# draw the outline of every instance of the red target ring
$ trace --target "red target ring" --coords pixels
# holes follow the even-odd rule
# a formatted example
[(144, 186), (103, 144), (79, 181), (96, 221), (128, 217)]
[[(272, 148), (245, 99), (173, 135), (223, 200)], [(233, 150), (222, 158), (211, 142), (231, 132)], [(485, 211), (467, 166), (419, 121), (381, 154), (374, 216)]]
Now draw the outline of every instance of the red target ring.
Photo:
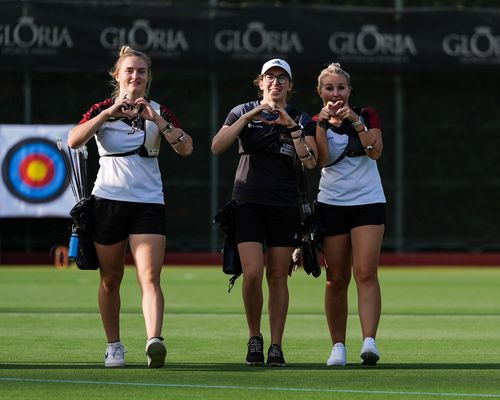
[(55, 173), (55, 169), (53, 161), (47, 156), (43, 154), (31, 154), (22, 160), (19, 166), (19, 173), (23, 182), (32, 187), (43, 187), (53, 180)]

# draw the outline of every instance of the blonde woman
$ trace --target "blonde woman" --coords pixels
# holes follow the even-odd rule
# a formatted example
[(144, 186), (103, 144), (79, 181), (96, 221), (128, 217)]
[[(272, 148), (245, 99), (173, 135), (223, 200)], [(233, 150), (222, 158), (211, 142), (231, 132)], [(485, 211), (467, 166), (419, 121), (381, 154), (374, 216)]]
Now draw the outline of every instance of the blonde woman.
[(108, 343), (105, 355), (105, 367), (125, 367), (125, 349), (121, 341), (119, 320), (120, 306), (120, 286), (124, 272), (124, 257), (128, 245), (135, 261), (138, 282), (142, 292), (142, 305), (147, 335), (146, 354), (149, 368), (163, 367), (167, 351), (161, 334), (163, 322), (164, 300), (160, 282), (166, 244), (165, 231), (166, 226), (163, 191), (160, 171), (157, 158), (161, 136), (166, 140), (168, 147), (164, 151), (172, 150), (183, 157), (191, 154), (193, 147), (191, 137), (181, 129), (175, 115), (167, 108), (147, 98), (152, 79), (150, 58), (146, 54), (123, 45), (116, 63), (110, 72), (114, 89), (112, 97), (93, 105), (84, 115), (81, 121), (69, 132), (68, 145), (72, 148), (79, 148), (92, 138), (96, 140), (100, 158), (100, 166), (93, 190), (93, 237), (100, 264), (100, 281), (98, 300), (102, 320)]
[(385, 197), (376, 161), (381, 156), (383, 149), (381, 122), (377, 113), (372, 107), (354, 107), (350, 105), (351, 87), (349, 74), (335, 63), (322, 70), (318, 78), (317, 91), (323, 102), (323, 107), (317, 117), (316, 139), (318, 151), (318, 161), (322, 168), (318, 196), (318, 211), (324, 227), (323, 250), (327, 266), (327, 278), (325, 296), (325, 310), (333, 347), (327, 362), (328, 366), (345, 366), (348, 359), (345, 345), (348, 309), (347, 293), (352, 274), (357, 287), (359, 315), (363, 338), (360, 354), (363, 365), (375, 365), (380, 356), (375, 339), (381, 312), (381, 293), (377, 274), (378, 264), (385, 227)]

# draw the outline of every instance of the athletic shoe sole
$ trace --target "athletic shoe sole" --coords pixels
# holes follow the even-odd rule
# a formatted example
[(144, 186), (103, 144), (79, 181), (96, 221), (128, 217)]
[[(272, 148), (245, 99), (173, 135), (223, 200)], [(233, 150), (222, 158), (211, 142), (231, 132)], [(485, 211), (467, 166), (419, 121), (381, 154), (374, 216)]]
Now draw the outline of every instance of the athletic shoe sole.
[(266, 366), (271, 367), (285, 367), (286, 365), (286, 363), (276, 362), (271, 362), (266, 364), (268, 365)]
[(264, 362), (263, 361), (251, 362), (247, 361), (246, 363), (248, 366), (259, 367), (264, 365)]
[(363, 361), (362, 360), (362, 365), (365, 365), (372, 366), (376, 365), (379, 359), (379, 355), (376, 354), (376, 353), (368, 351), (364, 352), (360, 355), (360, 356)]
[(329, 366), (346, 366), (346, 362), (332, 361), (327, 361), (326, 365)]
[(165, 346), (162, 342), (152, 342), (148, 347), (146, 352), (148, 363), (148, 368), (159, 368), (164, 367), (167, 350)]
[(124, 367), (127, 365), (124, 363), (106, 363), (105, 361), (105, 367), (108, 368), (113, 368)]

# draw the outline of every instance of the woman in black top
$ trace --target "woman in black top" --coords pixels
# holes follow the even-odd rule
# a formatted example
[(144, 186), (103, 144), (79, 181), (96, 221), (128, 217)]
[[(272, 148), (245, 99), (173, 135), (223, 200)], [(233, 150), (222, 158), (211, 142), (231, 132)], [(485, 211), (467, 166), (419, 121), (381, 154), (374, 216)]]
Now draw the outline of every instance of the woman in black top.
[(246, 361), (250, 365), (262, 365), (264, 361), (261, 321), (263, 302), (262, 282), (264, 271), (264, 245), (267, 249), (266, 274), (269, 290), (268, 307), (271, 335), (267, 362), (268, 366), (285, 366), (285, 361), (281, 347), (289, 299), (287, 283), (289, 264), (294, 247), (298, 244), (300, 221), (299, 195), (297, 185), (297, 171), (303, 167), (312, 168), (316, 165), (315, 125), (310, 116), (286, 103), (293, 86), (291, 68), (285, 60), (273, 59), (265, 63), (254, 83), (262, 93), (261, 99), (236, 106), (231, 110), (222, 127), (212, 141), (212, 153), (222, 154), (238, 138), (240, 159), (235, 178), (232, 199), (237, 200), (235, 237), (243, 269), (243, 298), (249, 331), (248, 351)]

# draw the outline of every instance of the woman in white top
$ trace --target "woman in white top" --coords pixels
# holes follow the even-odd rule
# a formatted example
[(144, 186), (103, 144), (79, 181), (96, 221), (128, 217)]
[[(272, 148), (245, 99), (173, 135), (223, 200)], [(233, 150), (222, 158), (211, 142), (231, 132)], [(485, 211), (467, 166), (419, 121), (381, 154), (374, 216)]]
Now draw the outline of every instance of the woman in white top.
[(68, 145), (72, 148), (79, 148), (94, 136), (98, 146), (100, 168), (92, 191), (93, 199), (92, 233), (100, 265), (99, 307), (108, 344), (105, 357), (105, 367), (125, 367), (124, 347), (120, 340), (119, 318), (120, 306), (120, 286), (124, 272), (124, 255), (129, 244), (137, 269), (137, 277), (142, 293), (142, 305), (147, 334), (146, 351), (149, 367), (156, 368), (164, 365), (166, 350), (161, 333), (163, 323), (164, 301), (160, 280), (166, 244), (165, 231), (166, 225), (162, 182), (157, 158), (161, 136), (163, 136), (177, 154), (184, 156), (190, 155), (193, 149), (191, 137), (182, 130), (174, 114), (166, 108), (146, 98), (151, 82), (151, 61), (149, 56), (124, 45), (114, 66), (110, 73), (114, 87), (113, 97), (93, 105), (84, 115), (82, 120), (69, 132)]
[(378, 264), (385, 227), (385, 198), (376, 161), (382, 155), (383, 145), (380, 118), (372, 107), (351, 107), (349, 101), (351, 90), (349, 74), (335, 63), (322, 70), (318, 78), (317, 90), (323, 102), (323, 107), (317, 117), (316, 139), (318, 151), (318, 162), (322, 167), (318, 198), (318, 211), (324, 227), (323, 249), (327, 266), (327, 278), (325, 296), (325, 310), (333, 346), (327, 365), (346, 365), (346, 353), (345, 342), (348, 311), (348, 286), (353, 274), (358, 293), (358, 307), (363, 339), (360, 356), (364, 365), (375, 365), (381, 356), (374, 342), (381, 312), (381, 295), (377, 274)]

